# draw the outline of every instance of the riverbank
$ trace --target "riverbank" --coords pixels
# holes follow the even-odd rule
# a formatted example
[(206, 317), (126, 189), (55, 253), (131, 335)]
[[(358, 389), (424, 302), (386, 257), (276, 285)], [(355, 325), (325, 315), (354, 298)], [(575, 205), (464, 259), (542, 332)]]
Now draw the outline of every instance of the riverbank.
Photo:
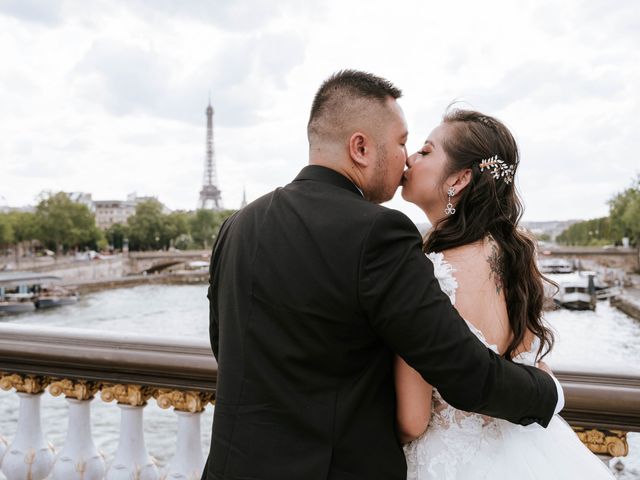
[(640, 275), (632, 274), (630, 279), (632, 284), (630, 287), (625, 288), (623, 294), (617, 296), (611, 299), (611, 305), (615, 307), (622, 312), (640, 322)]
[(141, 275), (135, 275), (120, 277), (114, 277), (106, 279), (71, 281), (63, 282), (63, 286), (76, 290), (81, 294), (96, 292), (106, 290), (131, 287), (141, 285), (159, 285), (163, 284), (172, 285), (177, 285), (207, 283), (209, 278), (209, 271), (194, 271), (192, 272), (176, 272)]

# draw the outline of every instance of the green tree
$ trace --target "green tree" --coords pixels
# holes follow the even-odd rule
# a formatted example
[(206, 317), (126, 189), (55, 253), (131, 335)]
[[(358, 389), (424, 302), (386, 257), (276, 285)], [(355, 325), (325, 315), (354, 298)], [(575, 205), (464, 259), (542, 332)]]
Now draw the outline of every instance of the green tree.
[(629, 237), (631, 245), (640, 245), (640, 174), (632, 182), (631, 186), (622, 192), (617, 194), (609, 201), (610, 211), (610, 216), (612, 227), (612, 234), (616, 241), (621, 241), (623, 237)]
[(123, 250), (124, 241), (128, 238), (129, 232), (129, 226), (125, 224), (116, 223), (107, 228), (104, 233), (107, 241), (109, 245), (118, 250)]
[(234, 210), (227, 210), (215, 211), (203, 209), (198, 209), (191, 220), (191, 235), (195, 244), (200, 248), (208, 249), (212, 247), (221, 226), (224, 221), (236, 211)]
[[(184, 235), (189, 236), (190, 222), (192, 216), (189, 212), (181, 211), (176, 211), (165, 216), (165, 225), (163, 239), (163, 245), (167, 247), (173, 246), (177, 247), (178, 239), (184, 239)], [(180, 244), (184, 246), (184, 241)]]
[(561, 244), (575, 246), (599, 246), (613, 243), (610, 226), (610, 219), (606, 217), (605, 217), (578, 222), (565, 229), (561, 234), (556, 237), (556, 242)]
[(93, 247), (103, 238), (102, 234), (95, 224), (95, 218), (87, 206), (79, 203), (73, 202), (65, 192), (48, 193), (39, 203), (36, 208), (35, 216), (37, 232), (37, 237), (43, 244), (59, 253), (72, 248)]
[(0, 247), (6, 250), (8, 246), (14, 243), (15, 239), (12, 223), (10, 217), (6, 214), (0, 214)]
[(137, 205), (135, 214), (128, 218), (129, 234), (129, 241), (130, 249), (135, 250), (161, 249), (162, 245), (162, 241), (165, 237), (165, 221), (161, 203), (154, 199), (141, 202)]
[(38, 238), (38, 227), (35, 213), (31, 212), (14, 211), (7, 214), (14, 233), (14, 242), (18, 243), (23, 242), (31, 241)]

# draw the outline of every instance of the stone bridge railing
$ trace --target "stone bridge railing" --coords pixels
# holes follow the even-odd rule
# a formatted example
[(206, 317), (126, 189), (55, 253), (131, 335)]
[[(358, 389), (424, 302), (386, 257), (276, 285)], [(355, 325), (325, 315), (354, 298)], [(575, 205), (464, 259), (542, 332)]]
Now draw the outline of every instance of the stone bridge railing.
[(211, 250), (190, 250), (188, 251), (162, 251), (140, 252), (129, 252), (127, 258), (128, 262), (127, 266), (129, 274), (148, 273), (153, 273), (177, 264), (183, 263), (196, 260), (209, 262)]
[[(93, 480), (104, 479), (115, 480), (135, 478), (147, 480), (166, 479), (199, 479), (204, 463), (200, 439), (200, 414), (208, 403), (214, 403), (217, 365), (211, 353), (207, 339), (154, 337), (144, 335), (85, 330), (0, 324), (0, 388), (15, 391), (20, 399), (17, 430), (13, 440), (5, 439), (0, 435), (0, 470), (8, 480)], [(611, 372), (586, 372), (558, 368), (556, 372), (565, 390), (566, 407), (562, 414), (589, 448), (603, 457), (622, 456), (628, 454), (627, 431), (640, 431), (640, 375)], [(143, 410), (151, 398), (162, 408), (173, 408), (178, 426), (175, 454), (164, 470), (160, 472), (146, 449), (143, 432)], [(121, 413), (118, 447), (109, 466), (95, 447), (91, 432), (91, 404), (98, 391), (103, 402), (116, 401)], [(44, 438), (40, 418), (40, 400), (45, 391), (54, 396), (64, 396), (69, 404), (67, 436), (57, 455)]]
[(635, 248), (625, 247), (613, 247), (605, 248), (601, 247), (555, 246), (547, 249), (541, 249), (539, 253), (540, 258), (560, 257), (572, 260), (576, 262), (592, 261), (604, 267), (620, 269), (628, 273), (634, 272), (640, 270), (640, 250)]
[[(139, 479), (199, 479), (204, 465), (204, 459), (200, 441), (200, 414), (209, 401), (213, 403), (217, 366), (206, 339), (154, 337), (131, 334), (112, 334), (108, 332), (59, 328), (51, 329), (0, 323), (0, 387), (5, 390), (14, 389), (20, 399), (17, 431), (11, 442), (0, 437), (0, 470), (8, 480), (37, 480), (48, 478), (56, 480)], [(143, 411), (149, 399), (154, 399), (161, 408), (173, 408), (178, 422), (175, 456), (161, 473), (146, 449), (143, 433)], [(90, 410), (93, 399), (99, 391), (102, 402), (116, 401), (122, 413), (118, 446), (111, 464), (107, 466), (102, 456), (95, 447), (91, 432)], [(45, 440), (40, 423), (40, 398), (46, 390), (53, 396), (64, 395), (69, 404), (67, 437), (58, 454)]]

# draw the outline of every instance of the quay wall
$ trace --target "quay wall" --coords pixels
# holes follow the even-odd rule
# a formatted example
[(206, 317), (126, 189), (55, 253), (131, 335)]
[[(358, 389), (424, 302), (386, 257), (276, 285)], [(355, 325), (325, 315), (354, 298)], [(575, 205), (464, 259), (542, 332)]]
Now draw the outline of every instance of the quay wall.
[(102, 278), (95, 280), (75, 280), (63, 282), (65, 286), (73, 288), (82, 294), (105, 290), (130, 287), (139, 285), (158, 284), (173, 284), (177, 285), (186, 284), (203, 284), (208, 282), (209, 276), (208, 272), (197, 271), (197, 272), (163, 273), (148, 275), (137, 275), (121, 277)]
[(86, 281), (121, 277), (127, 274), (127, 261), (121, 257), (117, 257), (112, 259), (78, 261), (61, 265), (56, 268), (55, 264), (47, 267), (47, 273), (61, 277), (64, 283), (72, 281)]
[(611, 304), (624, 313), (633, 318), (640, 321), (640, 297), (634, 298), (632, 295), (624, 294), (611, 299)]

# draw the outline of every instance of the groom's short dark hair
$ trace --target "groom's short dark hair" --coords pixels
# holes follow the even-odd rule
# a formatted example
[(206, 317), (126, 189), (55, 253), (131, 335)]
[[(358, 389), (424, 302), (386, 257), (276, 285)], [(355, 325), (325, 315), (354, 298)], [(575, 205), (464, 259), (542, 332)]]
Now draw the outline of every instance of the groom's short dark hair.
[(313, 102), (307, 128), (309, 140), (313, 137), (323, 136), (328, 128), (335, 127), (336, 123), (340, 123), (350, 107), (357, 108), (357, 100), (376, 100), (383, 106), (388, 97), (395, 99), (400, 98), (402, 94), (401, 90), (387, 80), (367, 72), (349, 69), (336, 72), (324, 81), (316, 93)]

